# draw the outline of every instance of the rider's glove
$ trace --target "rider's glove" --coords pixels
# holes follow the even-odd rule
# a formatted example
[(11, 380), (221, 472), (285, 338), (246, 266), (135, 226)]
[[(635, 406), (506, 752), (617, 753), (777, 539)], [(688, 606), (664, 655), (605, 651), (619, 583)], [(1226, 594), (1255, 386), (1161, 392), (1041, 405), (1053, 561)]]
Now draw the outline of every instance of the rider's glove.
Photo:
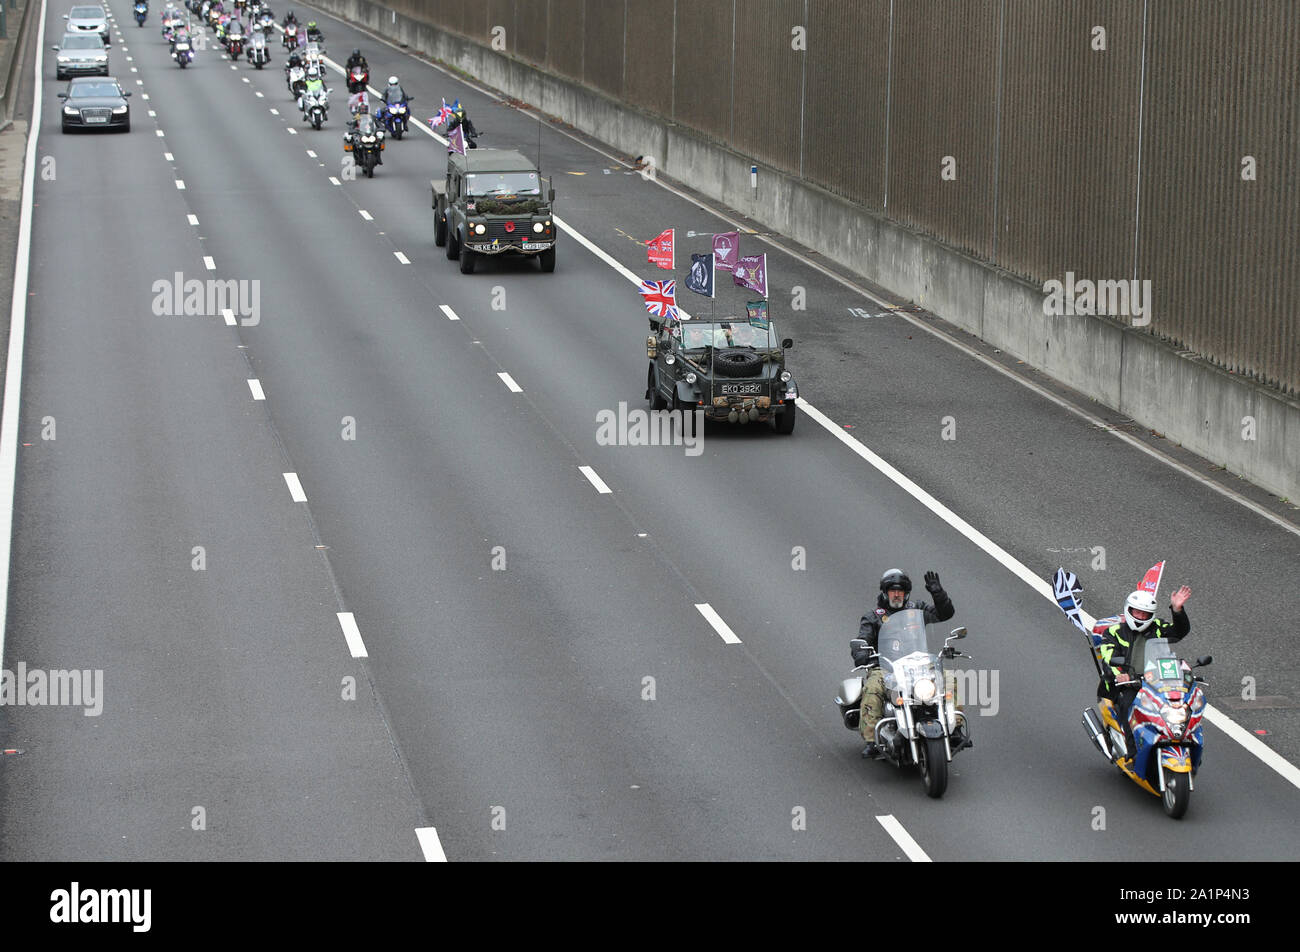
[(935, 571), (928, 571), (924, 577), (926, 589), (932, 594), (936, 594), (942, 590), (942, 586), (939, 577)]

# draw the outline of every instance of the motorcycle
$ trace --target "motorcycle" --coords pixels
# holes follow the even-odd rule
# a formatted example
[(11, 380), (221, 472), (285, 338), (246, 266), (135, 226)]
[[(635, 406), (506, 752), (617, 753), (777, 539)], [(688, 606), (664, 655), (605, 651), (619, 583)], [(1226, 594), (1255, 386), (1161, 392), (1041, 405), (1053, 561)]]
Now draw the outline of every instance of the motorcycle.
[(185, 68), (193, 61), (194, 55), (189, 38), (178, 38), (173, 45), (173, 57), (181, 69)]
[(295, 66), (288, 69), (287, 80), (289, 90), (295, 99), (301, 104), (301, 98), (306, 86), (306, 70), (301, 66)]
[(328, 117), (328, 89), (312, 91), (304, 91), (300, 99), (304, 120), (310, 122), (313, 128), (319, 130)]
[(408, 104), (415, 97), (407, 97), (403, 102), (382, 103), (380, 117), (384, 123), (386, 131), (395, 139), (400, 141), (408, 128), (409, 114)]
[(368, 68), (360, 66), (354, 66), (349, 69), (347, 77), (347, 88), (349, 93), (356, 93), (365, 90), (368, 84), (369, 74)]
[[(950, 644), (967, 636), (965, 627), (952, 630), (937, 656), (928, 651), (924, 611), (912, 608), (890, 615), (879, 630), (877, 651), (873, 658), (884, 668), (885, 716), (873, 726), (875, 741), (885, 749), (882, 755), (897, 767), (918, 766), (928, 797), (942, 798), (948, 783), (948, 765), (954, 754), (972, 745), (969, 726), (963, 711), (957, 710), (953, 690), (947, 686), (942, 660), (965, 655)], [(859, 730), (864, 676), (846, 678), (836, 699), (846, 728)], [(866, 664), (854, 669), (853, 674), (870, 669)], [(852, 645), (866, 647), (866, 641), (855, 640)], [(962, 738), (954, 744), (960, 723)]]
[(251, 43), (248, 47), (246, 53), (248, 59), (258, 70), (262, 69), (265, 64), (271, 60), (265, 37), (259, 33), (253, 35)]
[(241, 31), (237, 33), (227, 32), (225, 39), (225, 46), (232, 61), (236, 60), (243, 54), (245, 47), (245, 36)]
[(274, 32), (274, 19), (270, 13), (264, 10), (258, 16), (256, 20), (257, 28), (265, 38), (270, 38)]
[(299, 43), (298, 29), (296, 24), (290, 23), (284, 28), (284, 32), (282, 38), (282, 45), (288, 50), (296, 49)]
[(378, 127), (371, 115), (363, 113), (357, 117), (356, 128), (344, 134), (344, 151), (352, 153), (356, 164), (360, 166), (367, 177), (373, 178), (375, 166), (382, 163), (381, 153), (384, 148), (384, 131)]
[(1161, 798), (1165, 814), (1177, 820), (1185, 815), (1202, 758), (1203, 742), (1202, 721), (1207, 704), (1206, 683), (1192, 672), (1213, 662), (1210, 656), (1200, 657), (1192, 667), (1177, 657), (1168, 639), (1151, 639), (1146, 642), (1140, 686), (1129, 711), (1124, 713), (1112, 698), (1102, 698), (1098, 704), (1100, 719), (1091, 707), (1083, 711), (1083, 727), (1096, 748), (1127, 777), (1148, 792)]
[(133, 13), (138, 26), (143, 28), (148, 12), (148, 4), (143, 0), (139, 0), (134, 4)]

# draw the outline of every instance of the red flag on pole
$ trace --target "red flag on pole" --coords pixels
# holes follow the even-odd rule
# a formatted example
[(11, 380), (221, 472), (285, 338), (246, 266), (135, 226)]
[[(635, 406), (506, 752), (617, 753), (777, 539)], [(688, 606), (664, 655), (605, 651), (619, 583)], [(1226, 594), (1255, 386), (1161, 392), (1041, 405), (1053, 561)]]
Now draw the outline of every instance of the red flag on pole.
[(1165, 560), (1162, 560), (1148, 570), (1141, 581), (1138, 586), (1138, 590), (1150, 592), (1154, 596), (1155, 596), (1162, 577)]
[(647, 244), (648, 261), (656, 265), (661, 269), (674, 270), (675, 266), (674, 240), (675, 236), (674, 229), (669, 228)]

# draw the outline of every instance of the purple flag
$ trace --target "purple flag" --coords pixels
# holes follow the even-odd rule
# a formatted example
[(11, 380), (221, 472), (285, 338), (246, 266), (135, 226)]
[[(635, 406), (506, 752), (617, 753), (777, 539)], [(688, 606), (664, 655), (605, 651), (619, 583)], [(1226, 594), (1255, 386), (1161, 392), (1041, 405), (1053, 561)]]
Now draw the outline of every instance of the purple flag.
[(463, 132), (461, 126), (457, 125), (451, 132), (448, 137), (450, 151), (465, 155), (466, 151)]
[(738, 259), (733, 276), (734, 284), (756, 292), (765, 298), (768, 296), (768, 287), (766, 267), (766, 253), (758, 255), (742, 257)]
[(738, 232), (732, 232), (715, 234), (713, 240), (713, 251), (715, 259), (715, 269), (719, 272), (733, 273), (736, 265), (739, 247), (739, 239)]

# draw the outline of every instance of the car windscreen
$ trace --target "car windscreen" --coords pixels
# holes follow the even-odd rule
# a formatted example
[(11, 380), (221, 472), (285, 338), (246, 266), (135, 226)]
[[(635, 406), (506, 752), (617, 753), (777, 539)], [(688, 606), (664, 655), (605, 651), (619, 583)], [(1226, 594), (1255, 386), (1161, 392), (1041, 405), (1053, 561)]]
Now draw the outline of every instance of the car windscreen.
[(466, 174), (466, 194), (472, 196), (507, 198), (518, 196), (540, 196), (540, 184), (537, 172), (479, 172)]
[(97, 6), (73, 7), (70, 12), (69, 17), (73, 19), (103, 19), (105, 15), (103, 9)]
[(99, 36), (95, 34), (89, 35), (69, 35), (64, 38), (61, 46), (61, 50), (102, 50), (104, 46)]
[(772, 347), (772, 328), (759, 329), (744, 321), (698, 323), (693, 321), (681, 323), (682, 345), (683, 349), (692, 350), (712, 346), (718, 348), (741, 348), (764, 349)]
[(69, 99), (82, 98), (115, 97), (121, 96), (118, 86), (113, 83), (77, 83), (72, 86), (69, 93)]

